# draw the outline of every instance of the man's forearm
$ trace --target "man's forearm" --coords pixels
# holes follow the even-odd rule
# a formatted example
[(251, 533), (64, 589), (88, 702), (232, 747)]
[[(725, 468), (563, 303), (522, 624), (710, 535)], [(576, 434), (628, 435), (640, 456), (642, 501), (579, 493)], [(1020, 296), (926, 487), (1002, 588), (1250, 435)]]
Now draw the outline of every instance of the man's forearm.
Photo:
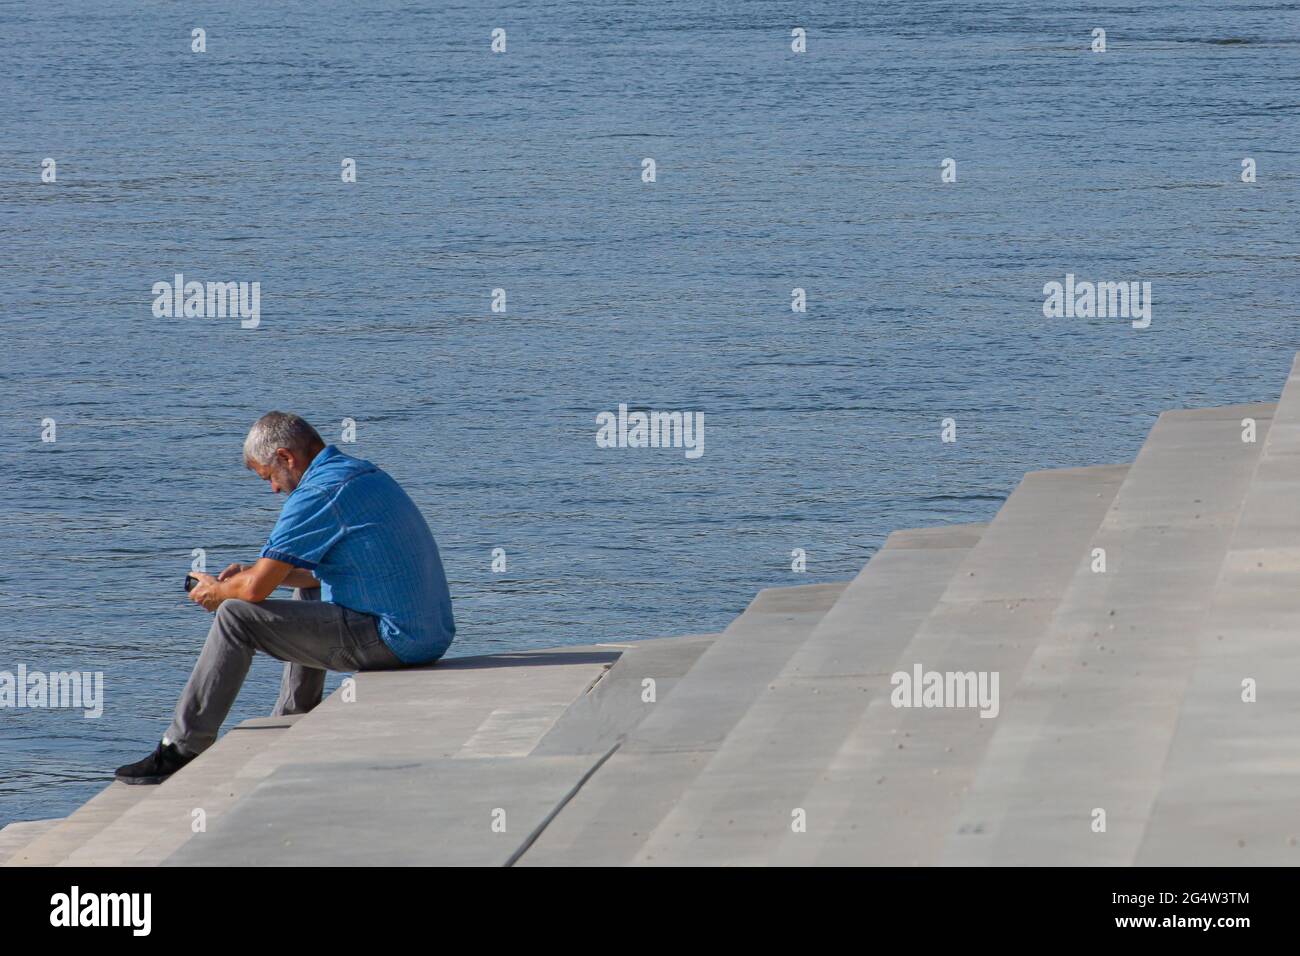
[(320, 588), (320, 582), (310, 571), (300, 568), (294, 568), (284, 580), (280, 586), (303, 589)]
[(219, 577), (194, 570), (191, 575), (197, 582), (188, 590), (190, 600), (214, 613), (226, 600), (241, 600), (256, 603), (266, 599), (279, 586), (314, 588), (320, 586), (313, 574), (295, 568), (292, 564), (263, 556), (251, 566), (231, 565)]
[(258, 581), (252, 573), (252, 566), (216, 584), (217, 593), (222, 600), (235, 599), (256, 602), (263, 600), (277, 587), (311, 589), (320, 587), (320, 581), (309, 571), (299, 568), (292, 568), (286, 577), (277, 584), (267, 587), (265, 581)]

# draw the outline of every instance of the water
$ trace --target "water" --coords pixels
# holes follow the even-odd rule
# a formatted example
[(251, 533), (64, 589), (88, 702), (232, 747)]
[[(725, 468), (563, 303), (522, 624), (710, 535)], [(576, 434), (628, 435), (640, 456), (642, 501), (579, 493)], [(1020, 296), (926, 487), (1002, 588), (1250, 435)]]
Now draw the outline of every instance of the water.
[[(239, 462), (243, 431), (267, 408), (295, 409), (336, 441), (345, 416), (358, 422), (354, 453), (388, 468), (419, 502), (443, 548), (460, 627), (454, 655), (721, 630), (762, 587), (850, 578), (894, 528), (989, 519), (1025, 470), (1130, 460), (1161, 408), (1275, 399), (1296, 346), (1298, 4), (1168, 2), (1143, 8), (1009, 2), (518, 4), (356, 2), (144, 4), (0, 4), (0, 212), (6, 259), (0, 278), (3, 493), (0, 562), (0, 669), (104, 671), (107, 702), (102, 720), (60, 710), (0, 710), (0, 822), (67, 814), (157, 741), (206, 634), (207, 618), (180, 590), (194, 547), (215, 567), (256, 555), (280, 503)], [(706, 455), (595, 448), (595, 414), (620, 404), (705, 412)], [(1153, 282), (1153, 323), (1140, 332), (1121, 319), (1044, 319), (1042, 285), (1065, 276)], [(233, 319), (154, 319), (150, 287), (179, 271), (194, 279), (261, 281), (261, 327), (246, 331)], [(259, 659), (231, 720), (268, 712), (279, 665)], [(809, 29), (809, 54), (789, 53), (790, 27)], [(791, 314), (791, 288), (808, 289), (809, 313)], [(505, 26), (509, 52), (490, 54), (489, 32)], [(1109, 52), (1086, 51), (1096, 26), (1108, 30)], [(958, 443), (939, 443), (942, 418), (958, 420)], [(1244, 156), (1258, 161), (1259, 183), (1239, 182)], [(44, 157), (57, 159), (58, 183), (38, 182)], [(807, 549), (808, 574), (790, 572), (791, 549)], [(340, 182), (341, 158), (356, 158), (358, 183)], [(941, 184), (939, 163), (956, 158), (958, 183)], [(490, 312), (491, 289), (507, 289), (507, 314)], [(190, 52), (192, 27), (207, 29), (207, 53)], [(57, 420), (57, 443), (39, 441), (42, 418)], [(658, 182), (640, 182), (642, 158), (657, 160)], [(490, 572), (495, 547), (507, 551), (507, 573)]]

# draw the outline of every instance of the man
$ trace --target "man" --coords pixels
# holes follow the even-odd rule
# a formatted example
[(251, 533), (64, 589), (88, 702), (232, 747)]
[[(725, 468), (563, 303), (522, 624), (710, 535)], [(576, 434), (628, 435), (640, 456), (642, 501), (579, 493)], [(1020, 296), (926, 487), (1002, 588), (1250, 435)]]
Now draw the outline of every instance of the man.
[[(419, 509), (391, 477), (370, 463), (325, 445), (316, 430), (297, 415), (271, 411), (254, 424), (244, 443), (245, 465), (288, 497), (257, 563), (250, 565), (233, 564), (216, 576), (190, 572), (199, 581), (188, 597), (215, 614), (205, 645), (177, 706), (172, 724), (152, 755), (117, 770), (117, 779), (129, 784), (159, 784), (214, 743), (258, 650), (286, 663), (275, 716), (308, 712), (321, 701), (326, 671), (384, 669), (429, 663), (443, 656), (455, 633), (449, 590), (437, 545)], [(301, 595), (319, 587), (322, 600), (267, 600), (277, 586), (296, 587)]]

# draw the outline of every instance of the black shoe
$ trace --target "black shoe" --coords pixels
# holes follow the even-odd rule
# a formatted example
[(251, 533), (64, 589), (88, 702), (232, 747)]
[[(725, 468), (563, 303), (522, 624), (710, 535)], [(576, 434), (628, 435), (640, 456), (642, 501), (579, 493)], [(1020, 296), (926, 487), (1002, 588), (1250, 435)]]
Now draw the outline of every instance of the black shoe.
[(160, 784), (177, 771), (194, 759), (196, 755), (185, 755), (172, 743), (160, 743), (153, 754), (135, 763), (118, 768), (116, 772), (116, 780), (132, 785), (145, 785)]

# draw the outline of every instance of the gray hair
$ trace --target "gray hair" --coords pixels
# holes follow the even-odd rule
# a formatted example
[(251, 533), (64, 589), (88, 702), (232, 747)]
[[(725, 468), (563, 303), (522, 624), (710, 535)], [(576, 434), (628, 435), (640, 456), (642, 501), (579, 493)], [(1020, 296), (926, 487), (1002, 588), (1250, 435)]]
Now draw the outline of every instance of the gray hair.
[(283, 448), (300, 454), (304, 454), (324, 444), (320, 435), (311, 425), (302, 418), (291, 413), (272, 411), (264, 415), (252, 426), (244, 442), (243, 451), (246, 460), (261, 465), (269, 465), (274, 458), (277, 449)]

